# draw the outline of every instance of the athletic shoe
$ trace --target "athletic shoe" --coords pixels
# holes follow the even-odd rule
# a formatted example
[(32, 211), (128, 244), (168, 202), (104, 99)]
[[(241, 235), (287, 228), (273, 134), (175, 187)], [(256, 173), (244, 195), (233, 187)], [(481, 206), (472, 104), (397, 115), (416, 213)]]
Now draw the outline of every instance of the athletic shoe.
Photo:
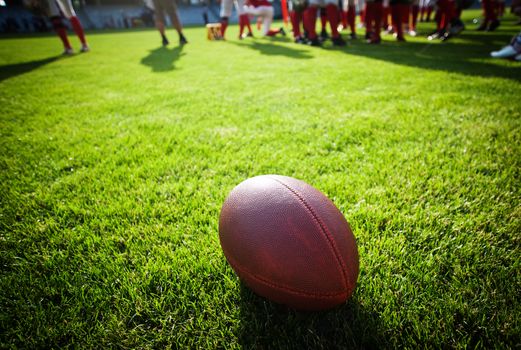
[(521, 54), (519, 54), (513, 58), (515, 59), (513, 60), (521, 62)]
[(396, 39), (398, 42), (406, 42), (406, 39), (402, 36), (397, 36)]
[(410, 36), (415, 37), (417, 36), (417, 32), (414, 30), (410, 30), (408, 33)]
[(306, 40), (302, 37), (299, 36), (299, 37), (294, 38), (294, 42), (298, 44), (305, 44), (306, 42)]
[(500, 50), (491, 52), (491, 57), (498, 58), (508, 58), (516, 56), (516, 58), (517, 58), (516, 54), (521, 56), (521, 53), (517, 52), (513, 46), (511, 45), (507, 45), (509, 46), (506, 46)]
[(279, 32), (281, 35), (286, 36), (286, 33), (283, 27), (280, 27)]
[(180, 38), (179, 39), (180, 45), (183, 45), (188, 43), (187, 39), (183, 36), (185, 35), (180, 35)]
[(370, 38), (372, 39), (368, 39), (367, 42), (369, 44), (380, 44), (381, 42), (381, 38)]
[(444, 31), (442, 30), (438, 31), (435, 31), (428, 35), (427, 39), (430, 41), (440, 38), (444, 35)]
[(446, 41), (453, 37), (453, 34), (449, 31), (450, 32), (446, 32), (440, 37), (438, 38), (442, 41)]
[(348, 36), (350, 36), (350, 39), (355, 40), (358, 38), (356, 33), (352, 33)]
[(493, 31), (499, 27), (500, 23), (500, 21), (496, 19), (497, 20), (492, 21), (489, 26), (488, 25), (487, 31)]
[(252, 32), (248, 32), (246, 35), (246, 37), (254, 37), (253, 33)]
[(90, 47), (88, 45), (84, 44), (83, 46), (82, 44), (82, 48), (81, 46), (80, 52), (85, 53), (90, 51)]
[(163, 37), (162, 40), (162, 45), (165, 46), (169, 45), (169, 42), (167, 38), (165, 37)]
[(339, 36), (331, 39), (333, 43), (334, 46), (340, 46), (338, 47), (345, 46), (346, 46), (346, 42)]
[(326, 30), (324, 30), (326, 29), (322, 30), (320, 34), (320, 38), (324, 41), (328, 39), (329, 37), (329, 36)]
[(478, 31), (485, 31), (487, 28), (487, 24), (486, 22), (482, 22), (480, 26), (475, 29)]
[(317, 47), (321, 46), (321, 44), (320, 40), (317, 39), (319, 38), (316, 38), (312, 39), (308, 39), (307, 43), (308, 45)]
[(67, 56), (69, 55), (73, 55), (74, 54), (74, 50), (71, 48), (65, 48), (63, 53), (61, 54)]

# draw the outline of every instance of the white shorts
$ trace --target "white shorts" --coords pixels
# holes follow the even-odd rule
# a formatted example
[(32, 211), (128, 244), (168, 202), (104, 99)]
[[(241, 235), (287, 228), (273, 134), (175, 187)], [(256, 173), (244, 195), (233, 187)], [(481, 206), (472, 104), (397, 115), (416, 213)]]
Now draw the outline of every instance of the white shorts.
[(338, 5), (338, 1), (336, 0), (309, 0), (309, 4), (316, 7), (324, 7), (331, 4)]
[(234, 4), (238, 15), (239, 16), (243, 14), (244, 14), (243, 8), (244, 6), (244, 0), (221, 0), (220, 17), (231, 17), (232, 11)]
[(345, 13), (347, 11), (349, 6), (354, 6), (358, 7), (359, 0), (343, 0), (342, 3), (342, 8)]
[(61, 14), (68, 19), (69, 19), (74, 16), (76, 16), (71, 0), (49, 0), (49, 6), (50, 16), (60, 16), (60, 13)]
[(271, 25), (273, 21), (274, 11), (273, 6), (261, 6), (257, 7), (249, 6), (244, 6), (243, 8), (245, 13), (249, 15), (256, 16), (263, 20), (263, 35), (267, 35), (270, 29)]

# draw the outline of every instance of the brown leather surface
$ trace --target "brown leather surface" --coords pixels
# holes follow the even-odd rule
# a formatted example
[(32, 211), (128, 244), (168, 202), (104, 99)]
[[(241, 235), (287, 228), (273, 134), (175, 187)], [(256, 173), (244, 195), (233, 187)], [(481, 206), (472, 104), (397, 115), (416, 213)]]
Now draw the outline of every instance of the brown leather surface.
[(258, 294), (276, 302), (301, 310), (320, 310), (335, 307), (345, 302), (354, 290), (358, 274), (358, 254), (354, 237), (345, 218), (332, 202), (322, 193), (304, 182), (293, 178), (276, 175), (263, 175), (246, 180), (232, 190), (222, 207), (219, 225), (220, 242), (227, 260), (242, 281)]

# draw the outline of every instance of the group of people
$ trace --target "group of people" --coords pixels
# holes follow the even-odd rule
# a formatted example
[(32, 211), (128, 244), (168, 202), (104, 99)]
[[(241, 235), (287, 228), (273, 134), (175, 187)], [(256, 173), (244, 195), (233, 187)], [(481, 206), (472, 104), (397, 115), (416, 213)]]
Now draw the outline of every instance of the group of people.
[[(428, 35), (429, 40), (439, 39), (444, 41), (460, 33), (465, 27), (461, 19), (462, 10), (471, 6), (475, 0), (318, 0), (282, 0), (283, 14), (287, 3), (288, 16), (291, 22), (294, 41), (298, 43), (304, 43), (314, 46), (320, 46), (323, 41), (330, 37), (334, 46), (343, 46), (347, 43), (341, 38), (340, 31), (344, 29), (350, 29), (349, 36), (353, 39), (357, 38), (355, 22), (358, 10), (361, 25), (365, 27), (366, 31), (365, 38), (369, 44), (377, 44), (381, 42), (381, 32), (393, 33), (397, 41), (405, 41), (404, 32), (416, 37), (416, 26), (418, 21), (430, 21), (433, 12), (436, 25), (436, 30)], [(224, 37), (229, 18), (234, 3), (239, 17), (239, 39), (244, 36), (244, 28), (248, 28), (248, 35), (252, 35), (248, 16), (272, 17), (267, 22), (271, 23), (273, 15), (272, 5), (266, 0), (235, 0), (221, 0), (221, 20), (222, 36)], [(501, 24), (499, 19), (503, 14), (505, 7), (504, 0), (481, 0), (484, 16), (484, 20), (476, 30), (494, 31)], [(265, 27), (263, 35), (273, 35), (281, 31), (272, 31)], [(320, 18), (321, 28), (320, 35), (316, 32), (317, 19)], [(325, 30), (329, 22), (330, 34)]]
[[(351, 39), (357, 39), (356, 24), (357, 8), (361, 25), (366, 27), (365, 38), (369, 44), (380, 44), (382, 30), (393, 33), (397, 41), (405, 41), (404, 32), (416, 37), (416, 26), (418, 21), (430, 21), (433, 11), (437, 29), (428, 36), (429, 40), (439, 39), (446, 40), (462, 31), (464, 26), (460, 18), (462, 10), (473, 4), (474, 0), (341, 0), (341, 6), (338, 0), (282, 0), (283, 15), (289, 17), (295, 42), (308, 44), (312, 46), (320, 46), (324, 40), (330, 38), (334, 46), (343, 46), (347, 44), (339, 32), (349, 27)], [(271, 25), (273, 21), (274, 11), (273, 5), (267, 0), (221, 0), (220, 22), (221, 26), (221, 38), (225, 38), (226, 30), (235, 5), (239, 21), (239, 38), (252, 37), (253, 33), (249, 18), (256, 17), (258, 26), (262, 26), (262, 36), (286, 35), (284, 28), (272, 29)], [(86, 52), (90, 50), (81, 24), (72, 6), (71, 0), (25, 0), (28, 7), (35, 11), (48, 16), (64, 47), (64, 54), (71, 55), (74, 51), (67, 37), (64, 18), (70, 21), (71, 26), (81, 42), (80, 52)], [(148, 6), (154, 9), (156, 27), (160, 33), (163, 46), (170, 44), (165, 32), (165, 14), (169, 17), (179, 36), (179, 42), (182, 46), (188, 42), (183, 33), (183, 29), (178, 13), (175, 0), (146, 0)], [(499, 20), (505, 9), (504, 0), (481, 0), (484, 16), (484, 20), (476, 30), (494, 31), (500, 24)], [(514, 57), (521, 60), (521, 37), (517, 36), (507, 48), (493, 53), (492, 57)], [(512, 12), (521, 16), (521, 0), (513, 0)], [(316, 29), (318, 17), (321, 24), (320, 35)], [(330, 35), (326, 28), (329, 22)]]

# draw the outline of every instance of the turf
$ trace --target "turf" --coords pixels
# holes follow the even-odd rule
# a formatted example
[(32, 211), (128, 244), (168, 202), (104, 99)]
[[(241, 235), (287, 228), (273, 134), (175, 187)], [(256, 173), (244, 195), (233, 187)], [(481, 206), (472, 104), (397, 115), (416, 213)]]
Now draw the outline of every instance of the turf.
[[(51, 35), (0, 39), (0, 348), (293, 348), (297, 349), (372, 348), (517, 348), (521, 345), (520, 260), (521, 63), (488, 58), (489, 52), (502, 47), (518, 29), (509, 16), (495, 33), (475, 32), (470, 21), (479, 11), (466, 12), (467, 30), (458, 38), (445, 43), (430, 43), (422, 36), (397, 44), (388, 35), (379, 47), (356, 41), (341, 49), (294, 45), (289, 38), (236, 40), (237, 27), (230, 26), (227, 42), (206, 42), (204, 28), (187, 28), (188, 46), (161, 48), (158, 34), (153, 30), (88, 34), (92, 52), (61, 58), (59, 40)], [(357, 289), (346, 305), (328, 312), (299, 313), (271, 303), (243, 288), (223, 256), (218, 239), (218, 212), (228, 192), (245, 178), (268, 173), (290, 175), (310, 183), (332, 199), (349, 221), (357, 238), (361, 268)], [(420, 24), (423, 35), (432, 29), (433, 24)]]

